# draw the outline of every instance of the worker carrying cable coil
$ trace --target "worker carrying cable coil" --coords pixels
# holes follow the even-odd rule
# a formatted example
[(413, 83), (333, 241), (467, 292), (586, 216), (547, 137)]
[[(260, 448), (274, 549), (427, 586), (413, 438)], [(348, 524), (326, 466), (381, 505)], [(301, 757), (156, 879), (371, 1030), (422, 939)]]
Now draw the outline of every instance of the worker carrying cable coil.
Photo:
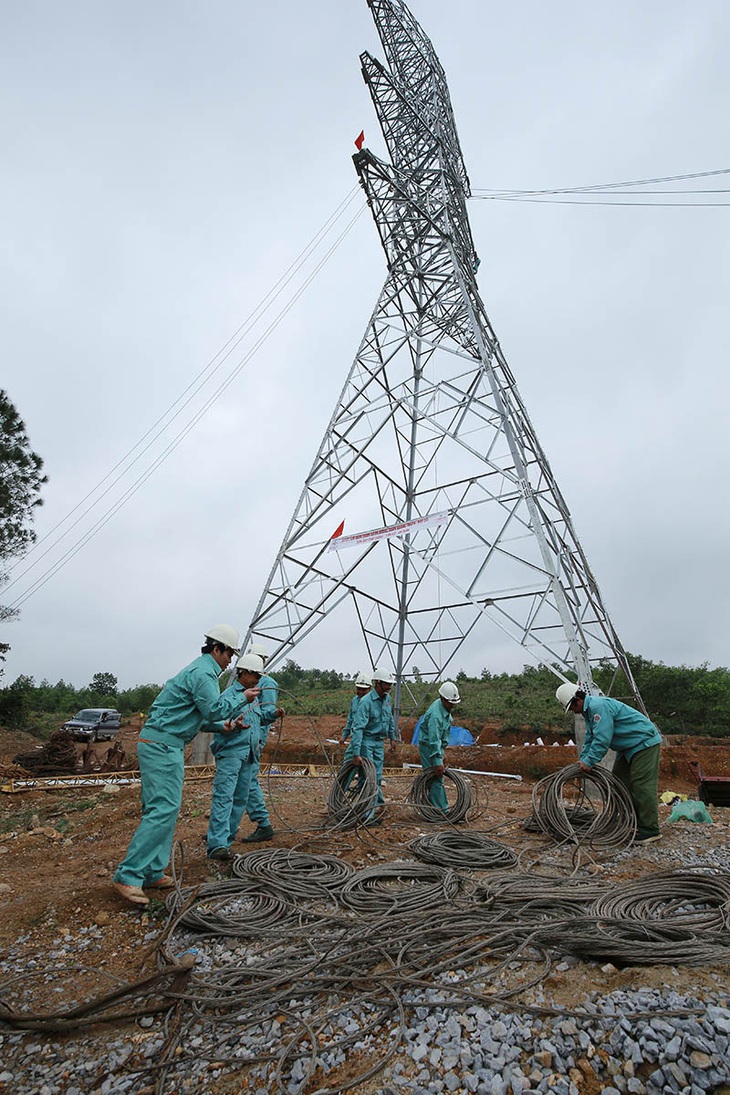
[(589, 695), (575, 684), (565, 682), (558, 687), (555, 694), (565, 711), (583, 715), (586, 726), (586, 737), (579, 759), (581, 771), (588, 772), (603, 758), (609, 749), (614, 749), (617, 755), (613, 767), (613, 774), (627, 789), (635, 808), (637, 820), (636, 844), (647, 844), (660, 839), (658, 816), (658, 784), (661, 736), (657, 728), (649, 719), (634, 708), (608, 697)]
[(375, 766), (377, 785), (377, 801), (370, 814), (365, 820), (368, 824), (379, 824), (381, 819), (375, 817), (376, 805), (384, 805), (384, 799), (381, 788), (384, 757), (384, 739), (389, 738), (391, 751), (395, 749), (395, 730), (392, 703), (389, 694), (394, 682), (393, 674), (387, 669), (375, 669), (373, 675), (373, 688), (361, 699), (356, 711), (351, 729), (351, 740), (344, 757), (345, 762), (351, 762), (355, 767), (361, 768), (363, 759), (370, 759)]
[(461, 701), (457, 685), (450, 681), (446, 681), (439, 687), (439, 696), (429, 707), (421, 719), (418, 740), (420, 762), (424, 773), (430, 769), (433, 773), (433, 778), (428, 787), (428, 800), (434, 807), (446, 813), (448, 806), (444, 785), (444, 775), (445, 769), (444, 758), (445, 748), (449, 745), (452, 723), (451, 710)]

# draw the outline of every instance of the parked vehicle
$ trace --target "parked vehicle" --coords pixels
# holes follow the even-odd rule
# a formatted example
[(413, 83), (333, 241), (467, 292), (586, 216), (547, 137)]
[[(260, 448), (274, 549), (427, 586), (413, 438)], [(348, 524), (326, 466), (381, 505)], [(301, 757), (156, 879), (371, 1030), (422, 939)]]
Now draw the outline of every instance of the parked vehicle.
[(121, 715), (119, 711), (112, 709), (95, 708), (81, 710), (71, 719), (64, 723), (62, 729), (69, 731), (75, 740), (84, 741), (91, 741), (110, 740), (117, 734), (121, 726)]

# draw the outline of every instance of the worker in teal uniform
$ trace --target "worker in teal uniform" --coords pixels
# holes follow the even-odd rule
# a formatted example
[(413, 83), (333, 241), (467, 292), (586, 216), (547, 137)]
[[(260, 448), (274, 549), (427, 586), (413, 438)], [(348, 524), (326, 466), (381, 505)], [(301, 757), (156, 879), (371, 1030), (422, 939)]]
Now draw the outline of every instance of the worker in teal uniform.
[(148, 886), (167, 888), (173, 885), (173, 879), (164, 873), (170, 859), (175, 827), (182, 801), (185, 745), (202, 729), (218, 725), (224, 733), (233, 733), (242, 726), (241, 711), (257, 697), (256, 689), (244, 689), (239, 683), (221, 693), (217, 679), (238, 652), (239, 636), (236, 628), (221, 623), (208, 631), (199, 657), (168, 681), (151, 706), (137, 749), (141, 780), (142, 818), (125, 855), (114, 876), (114, 886), (125, 899), (135, 904), (144, 905), (150, 903), (142, 888)]
[[(271, 730), (277, 719), (283, 717), (284, 711), (278, 705), (278, 683), (270, 676), (263, 672), (258, 682), (259, 696), (255, 705), (257, 717), (257, 732), (249, 791), (245, 811), (252, 822), (258, 827), (243, 839), (243, 843), (263, 842), (272, 839), (274, 835), (259, 778), (261, 756)], [(261, 658), (264, 669), (269, 655), (265, 647), (254, 642), (249, 648), (249, 653)]]
[(351, 701), (348, 714), (347, 720), (341, 734), (341, 743), (345, 743), (350, 736), (355, 715), (361, 699), (365, 696), (372, 686), (372, 675), (362, 671), (355, 678), (355, 687), (356, 691)]
[(588, 773), (601, 760), (609, 749), (615, 750), (616, 756), (613, 767), (613, 774), (627, 789), (635, 808), (637, 820), (637, 831), (634, 842), (638, 844), (647, 844), (660, 839), (658, 815), (658, 787), (661, 735), (656, 726), (642, 713), (619, 701), (603, 696), (589, 695), (575, 684), (566, 682), (557, 687), (556, 698), (566, 711), (583, 715), (586, 727), (586, 736), (579, 758), (581, 770)]
[[(382, 805), (384, 801), (382, 790), (382, 776), (384, 760), (384, 742), (387, 737), (390, 741), (390, 749), (395, 750), (395, 734), (392, 704), (389, 694), (394, 682), (393, 674), (384, 669), (375, 669), (373, 676), (373, 687), (360, 701), (352, 725), (350, 742), (344, 756), (344, 762), (351, 760), (356, 767), (362, 767), (362, 757), (370, 759), (375, 765), (377, 777), (377, 805)], [(375, 805), (365, 822), (378, 825), (381, 819), (375, 819)]]
[(421, 719), (418, 738), (419, 755), (423, 771), (432, 770), (435, 777), (429, 785), (428, 797), (431, 804), (445, 813), (449, 808), (444, 786), (444, 752), (449, 743), (452, 724), (451, 709), (460, 702), (458, 687), (452, 682), (446, 681), (439, 687), (439, 697), (429, 707)]
[(206, 843), (208, 858), (226, 861), (232, 859), (230, 847), (234, 840), (249, 798), (259, 740), (259, 701), (264, 664), (260, 657), (250, 653), (241, 656), (235, 665), (236, 682), (241, 688), (256, 688), (257, 698), (242, 711), (243, 724), (235, 733), (216, 732), (211, 743), (211, 751), (215, 757), (216, 769), (213, 786)]

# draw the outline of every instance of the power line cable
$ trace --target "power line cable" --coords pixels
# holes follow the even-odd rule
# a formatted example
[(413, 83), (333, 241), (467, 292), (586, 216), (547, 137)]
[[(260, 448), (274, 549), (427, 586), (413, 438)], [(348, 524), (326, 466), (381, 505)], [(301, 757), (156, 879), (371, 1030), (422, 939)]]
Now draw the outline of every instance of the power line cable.
[[(724, 194), (730, 192), (725, 188), (707, 189), (700, 188), (652, 190), (637, 191), (631, 188), (651, 186), (719, 176), (730, 174), (730, 168), (695, 173), (579, 186), (538, 189), (511, 189), (477, 188), (472, 191), (472, 197), (478, 200), (519, 201), (564, 204), (617, 205), (648, 205), (681, 207), (706, 206), (724, 206), (730, 203), (714, 201), (691, 202), (687, 201), (673, 202), (651, 200), (631, 202), (589, 200), (593, 195), (614, 197), (624, 195), (640, 198), (670, 197), (677, 195), (705, 195)], [(586, 200), (572, 201), (560, 199), (560, 195), (584, 195)]]
[[(367, 206), (362, 205), (344, 228), (304, 282), (284, 305), (259, 338), (234, 367), (188, 423), (175, 435), (165, 448), (112, 506), (54, 563), (35, 580), (32, 585), (18, 595), (7, 607), (19, 607), (38, 591), (96, 535), (141, 487), (191, 431), (237, 377), (303, 294), (361, 216)], [(15, 583), (38, 564), (39, 559), (8, 585)], [(71, 527), (75, 527), (82, 520), (83, 514)], [(54, 545), (45, 552), (44, 556), (51, 551)], [(58, 537), (57, 544), (64, 537)]]
[[(142, 436), (97, 484), (58, 522), (26, 552), (24, 556), (7, 569), (9, 574), (25, 561), (78, 511), (114, 474), (118, 469), (122, 469), (96, 501), (86, 508), (76, 521), (30, 566), (8, 584), (8, 588), (24, 576), (92, 510), (131, 469), (155, 443), (209, 381), (293, 279), (353, 200), (360, 188), (355, 185), (290, 266), (255, 307), (246, 319), (196, 376), (172, 404), (165, 410)], [(131, 455), (143, 445), (135, 458), (124, 468)], [(169, 416), (169, 420), (165, 425), (161, 425)]]

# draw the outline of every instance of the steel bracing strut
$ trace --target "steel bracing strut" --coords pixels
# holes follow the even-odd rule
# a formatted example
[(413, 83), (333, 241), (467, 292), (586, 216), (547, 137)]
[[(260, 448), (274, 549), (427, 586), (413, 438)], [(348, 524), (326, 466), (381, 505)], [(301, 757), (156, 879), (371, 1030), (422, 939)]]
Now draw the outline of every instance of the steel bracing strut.
[[(400, 686), (416, 671), (424, 677), (442, 679), (460, 650), (478, 637), (476, 629), (490, 622), (522, 646), (529, 656), (594, 691), (591, 665), (610, 662), (625, 679), (625, 686), (643, 709), (624, 651), (613, 628), (562, 498), (475, 284), (478, 265), (466, 207), (470, 191), (444, 73), (432, 45), (402, 0), (368, 0), (385, 54), (385, 65), (366, 52), (360, 58), (390, 158), (387, 163), (365, 148), (352, 157), (387, 258), (388, 275), (310, 471), (248, 631), (271, 648), (271, 664), (282, 660), (344, 601), (355, 611), (341, 627), (359, 627), (371, 665), (390, 664), (397, 674), (396, 709), (400, 706)], [(354, 533), (429, 516), (439, 519), (393, 536), (333, 551), (332, 533), (344, 517)], [(488, 657), (488, 627), (478, 634)]]

